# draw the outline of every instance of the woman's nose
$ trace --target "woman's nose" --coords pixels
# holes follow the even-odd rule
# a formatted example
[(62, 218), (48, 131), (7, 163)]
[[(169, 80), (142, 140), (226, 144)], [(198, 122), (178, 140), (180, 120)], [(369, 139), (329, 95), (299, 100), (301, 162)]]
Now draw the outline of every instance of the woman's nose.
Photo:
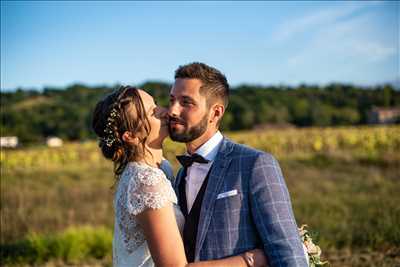
[(159, 117), (160, 118), (164, 118), (168, 117), (168, 109), (163, 107), (158, 107), (158, 111), (157, 113)]

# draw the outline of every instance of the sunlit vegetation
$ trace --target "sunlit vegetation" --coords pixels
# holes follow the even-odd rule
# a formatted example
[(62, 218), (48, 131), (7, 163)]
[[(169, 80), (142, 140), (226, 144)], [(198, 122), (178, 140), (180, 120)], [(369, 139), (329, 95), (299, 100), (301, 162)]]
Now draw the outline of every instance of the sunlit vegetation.
[[(296, 218), (299, 225), (307, 223), (317, 237), (317, 242), (323, 250), (323, 256), (336, 266), (394, 266), (399, 263), (400, 245), (400, 148), (400, 126), (381, 126), (376, 127), (310, 128), (299, 129), (295, 128), (229, 133), (228, 137), (236, 141), (274, 154), (280, 162), (291, 196)], [(103, 159), (95, 141), (69, 143), (59, 148), (49, 148), (42, 146), (1, 151), (1, 256), (6, 264), (42, 264), (53, 261), (71, 264), (96, 262), (101, 265), (111, 265), (111, 243), (113, 224), (113, 180), (112, 163)], [(178, 163), (173, 156), (183, 153), (184, 146), (167, 140), (165, 144), (166, 156), (177, 171)]]

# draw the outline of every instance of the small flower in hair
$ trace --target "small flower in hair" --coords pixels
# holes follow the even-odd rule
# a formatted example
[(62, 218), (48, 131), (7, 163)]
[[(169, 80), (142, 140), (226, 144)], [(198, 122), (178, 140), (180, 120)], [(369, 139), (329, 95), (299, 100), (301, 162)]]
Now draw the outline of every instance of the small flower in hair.
[(106, 126), (104, 130), (105, 136), (101, 138), (100, 139), (105, 142), (108, 147), (111, 147), (116, 140), (115, 137), (113, 129), (113, 125), (115, 121), (119, 116), (116, 109), (114, 108), (112, 108), (109, 116), (107, 119), (107, 121)]

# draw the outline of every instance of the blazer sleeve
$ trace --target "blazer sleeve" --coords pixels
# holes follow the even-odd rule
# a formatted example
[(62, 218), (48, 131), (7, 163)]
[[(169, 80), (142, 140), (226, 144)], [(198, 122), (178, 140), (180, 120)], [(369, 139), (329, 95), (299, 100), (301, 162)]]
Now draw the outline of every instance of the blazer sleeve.
[(301, 242), (296, 222), (294, 216), (288, 190), (279, 165), (275, 158), (271, 155), (266, 153), (260, 153), (257, 157), (254, 164), (249, 182), (250, 197), (251, 205), (251, 212), (258, 232), (263, 244), (263, 248), (271, 267), (280, 266), (299, 266), (304, 267), (308, 266)]

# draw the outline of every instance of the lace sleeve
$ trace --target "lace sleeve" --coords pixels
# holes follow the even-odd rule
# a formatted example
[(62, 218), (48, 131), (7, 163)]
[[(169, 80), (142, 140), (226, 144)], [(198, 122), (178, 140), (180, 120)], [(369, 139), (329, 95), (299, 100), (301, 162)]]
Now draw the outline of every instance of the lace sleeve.
[(170, 203), (177, 203), (177, 199), (170, 182), (161, 170), (153, 168), (144, 168), (138, 170), (137, 174), (132, 178), (129, 184), (127, 193), (128, 195), (127, 202), (128, 212), (133, 215), (136, 215), (149, 208), (154, 209), (158, 209), (163, 207)]

